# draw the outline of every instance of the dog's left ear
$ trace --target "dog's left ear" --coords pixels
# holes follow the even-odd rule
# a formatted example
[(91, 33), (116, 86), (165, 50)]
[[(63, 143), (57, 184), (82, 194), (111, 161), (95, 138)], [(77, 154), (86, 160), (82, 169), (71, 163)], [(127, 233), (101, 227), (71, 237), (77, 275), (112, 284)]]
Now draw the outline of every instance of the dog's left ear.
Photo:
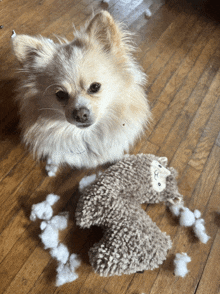
[(168, 161), (167, 157), (161, 157), (159, 158), (161, 163), (161, 164), (165, 166), (166, 167), (168, 163)]
[(18, 60), (22, 64), (26, 63), (27, 62), (31, 62), (35, 57), (39, 57), (44, 62), (54, 54), (52, 54), (55, 50), (55, 44), (51, 41), (48, 39), (41, 37), (34, 37), (26, 35), (15, 35), (17, 36), (11, 38), (12, 46), (14, 53)]
[(107, 11), (102, 11), (100, 12), (94, 16), (87, 26), (86, 31), (86, 32), (91, 38), (95, 38), (99, 43), (103, 45), (104, 50), (109, 51), (114, 47), (118, 49), (121, 45), (122, 41), (122, 33), (112, 17)]

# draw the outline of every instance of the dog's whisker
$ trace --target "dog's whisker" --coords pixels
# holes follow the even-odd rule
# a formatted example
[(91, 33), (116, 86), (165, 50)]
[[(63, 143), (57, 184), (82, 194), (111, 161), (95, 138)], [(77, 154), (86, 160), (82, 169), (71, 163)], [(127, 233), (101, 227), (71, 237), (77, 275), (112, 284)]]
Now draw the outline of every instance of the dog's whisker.
[(38, 110), (51, 110), (56, 111), (62, 114), (64, 113), (62, 111), (58, 109), (48, 108), (41, 108)]

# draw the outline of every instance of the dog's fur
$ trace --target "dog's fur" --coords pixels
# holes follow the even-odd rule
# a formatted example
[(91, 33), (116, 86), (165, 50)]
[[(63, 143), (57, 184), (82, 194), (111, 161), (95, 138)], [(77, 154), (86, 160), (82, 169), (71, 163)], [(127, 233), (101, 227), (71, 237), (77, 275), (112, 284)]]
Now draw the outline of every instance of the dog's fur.
[[(20, 109), (22, 134), (24, 143), (33, 151), (37, 159), (48, 158), (48, 163), (52, 166), (57, 166), (65, 163), (78, 168), (92, 168), (98, 165), (119, 160), (143, 131), (150, 118), (150, 112), (144, 88), (146, 81), (146, 76), (131, 54), (135, 48), (131, 42), (131, 34), (125, 30), (122, 24), (116, 23), (108, 12), (102, 11), (94, 16), (80, 31), (76, 31), (74, 40), (70, 42), (66, 40), (55, 43), (49, 39), (42, 37), (33, 37), (25, 35), (16, 35), (12, 40), (12, 45), (15, 55), (21, 64), (22, 83), (19, 92), (18, 98)], [(84, 108), (89, 115), (86, 124), (77, 121), (73, 115), (74, 111)], [(102, 88), (96, 93), (89, 92), (90, 85), (95, 82), (100, 83)], [(66, 92), (69, 98), (59, 101), (55, 95), (60, 91)]]

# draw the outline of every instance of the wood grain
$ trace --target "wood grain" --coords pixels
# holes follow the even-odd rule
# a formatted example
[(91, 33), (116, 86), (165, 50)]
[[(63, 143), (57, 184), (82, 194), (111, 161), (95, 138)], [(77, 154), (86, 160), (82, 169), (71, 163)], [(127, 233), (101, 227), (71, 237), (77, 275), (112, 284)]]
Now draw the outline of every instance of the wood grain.
[[(0, 24), (5, 26), (0, 32), (0, 157), (0, 293), (45, 294), (70, 294), (159, 294), (184, 293), (192, 294), (219, 293), (219, 287), (220, 197), (220, 101), (219, 96), (220, 88), (220, 34), (219, 19), (209, 18), (202, 10), (198, 11), (187, 1), (168, 0), (163, 6), (160, 0), (154, 1), (152, 8), (153, 16), (149, 19), (145, 18), (142, 10), (149, 1), (133, 1), (134, 9), (130, 11), (130, 4), (127, 0), (127, 8), (121, 12), (122, 1), (110, 0), (109, 5), (96, 0), (69, 0), (65, 1), (53, 0), (19, 0), (2, 0), (0, 4)], [(101, 232), (96, 228), (81, 231), (74, 223), (74, 212), (79, 195), (77, 191), (79, 181), (84, 175), (92, 173), (96, 170), (82, 171), (62, 168), (56, 178), (48, 178), (44, 170), (45, 163), (37, 163), (20, 142), (19, 118), (17, 106), (14, 101), (17, 82), (16, 70), (18, 66), (10, 47), (10, 36), (13, 29), (18, 33), (41, 35), (54, 39), (54, 34), (64, 36), (70, 40), (74, 38), (74, 30), (72, 24), (78, 29), (93, 12), (103, 8), (108, 10), (120, 21), (124, 21), (135, 34), (135, 42), (139, 49), (135, 55), (148, 76), (147, 91), (153, 118), (148, 128), (131, 149), (130, 153), (150, 153), (168, 157), (170, 165), (178, 170), (178, 189), (184, 197), (185, 205), (192, 209), (199, 209), (205, 221), (207, 233), (211, 238), (207, 244), (200, 244), (190, 228), (179, 227), (177, 219), (173, 218), (168, 210), (163, 204), (141, 206), (160, 229), (171, 236), (173, 244), (166, 261), (157, 269), (139, 274), (127, 275), (103, 278), (93, 272), (88, 260), (88, 249), (101, 238)], [(83, 262), (77, 271), (79, 278), (75, 281), (59, 287), (55, 287), (56, 261), (51, 258), (48, 250), (44, 250), (39, 238), (39, 222), (34, 223), (29, 220), (30, 211), (33, 204), (44, 200), (46, 195), (52, 192), (62, 196), (54, 208), (54, 214), (64, 211), (70, 212), (69, 226), (60, 236), (60, 240), (67, 245), (70, 251), (79, 255)], [(174, 276), (173, 260), (177, 252), (186, 252), (193, 259), (188, 265), (190, 272), (184, 279)]]

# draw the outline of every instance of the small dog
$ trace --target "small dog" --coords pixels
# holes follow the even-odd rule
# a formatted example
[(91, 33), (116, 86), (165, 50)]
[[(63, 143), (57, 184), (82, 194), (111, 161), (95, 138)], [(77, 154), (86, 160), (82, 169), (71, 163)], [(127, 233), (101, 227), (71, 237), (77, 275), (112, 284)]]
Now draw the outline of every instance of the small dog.
[(131, 42), (131, 34), (125, 30), (122, 24), (117, 23), (107, 11), (101, 11), (90, 19), (83, 28), (75, 32), (75, 38), (70, 42), (64, 39), (59, 39), (59, 43), (55, 43), (51, 40), (43, 37), (33, 37), (26, 35), (13, 35), (12, 45), (15, 55), (22, 66), (21, 70), (22, 76), (18, 99), (20, 111), (23, 142), (28, 146), (37, 159), (47, 158), (46, 170), (49, 176), (54, 176), (59, 165), (68, 164), (77, 168), (91, 168), (121, 159), (145, 128), (151, 116), (147, 99), (144, 89), (146, 81), (146, 76), (131, 54), (135, 48)]

